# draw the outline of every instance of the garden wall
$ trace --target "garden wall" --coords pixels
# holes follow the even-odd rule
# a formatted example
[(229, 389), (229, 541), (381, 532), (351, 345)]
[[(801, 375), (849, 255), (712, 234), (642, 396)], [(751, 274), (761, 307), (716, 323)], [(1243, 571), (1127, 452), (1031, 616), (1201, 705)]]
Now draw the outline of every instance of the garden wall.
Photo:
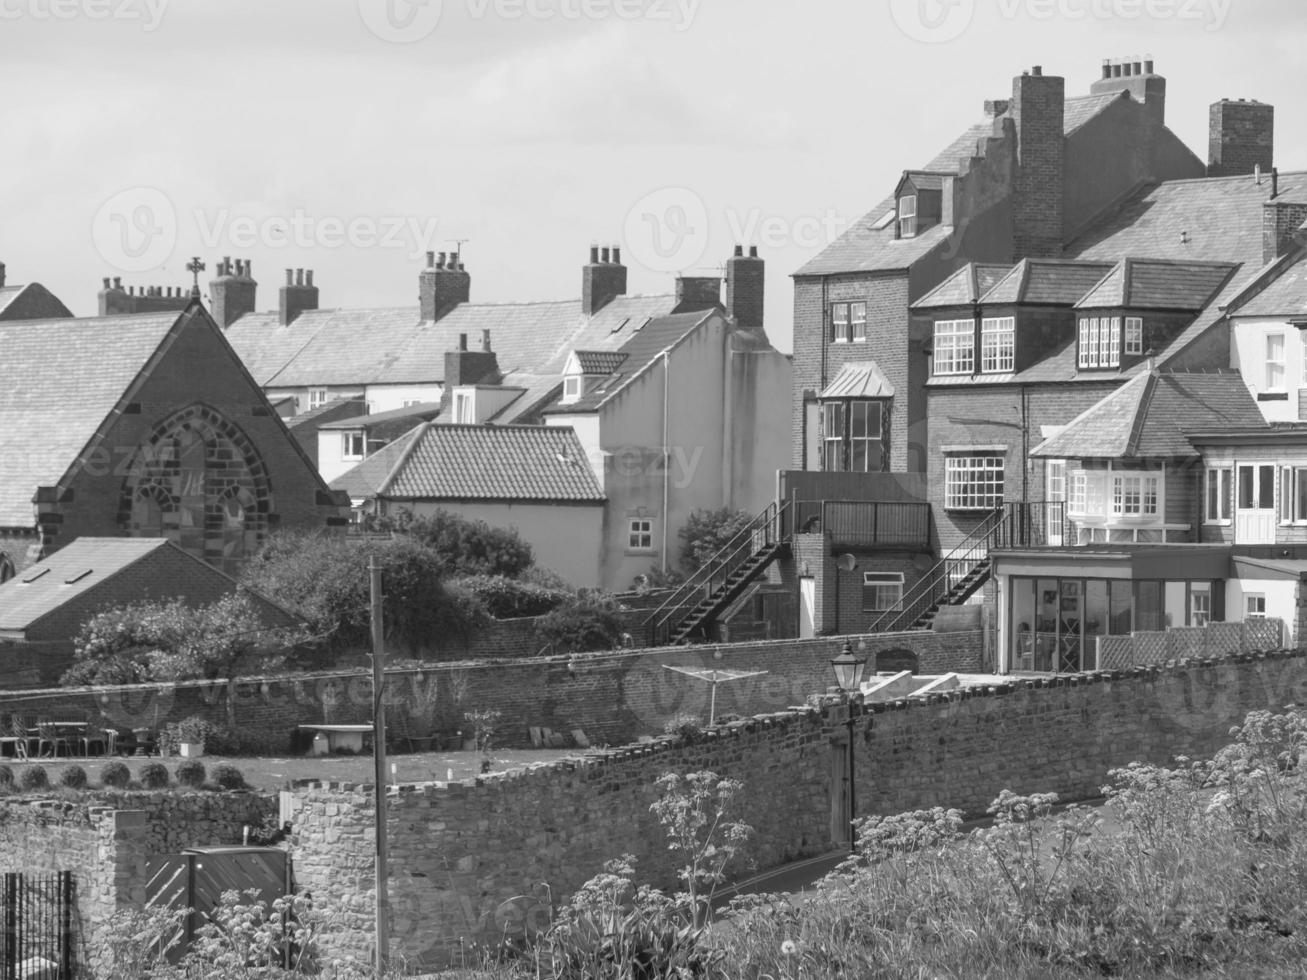
[[(549, 901), (561, 902), (608, 859), (633, 852), (650, 881), (670, 886), (673, 871), (649, 806), (660, 773), (706, 769), (744, 781), (742, 815), (758, 831), (750, 848), (760, 870), (829, 850), (842, 817), (832, 813), (832, 773), (844, 771), (838, 742), (848, 739), (847, 707), (831, 704), (734, 723), (711, 731), (689, 747), (668, 739), (468, 784), (435, 784), (401, 788), (389, 799), (393, 952), (418, 963), (441, 964), (455, 960), (461, 943), (492, 941), (547, 924)], [(1055, 792), (1070, 800), (1097, 796), (1110, 770), (1134, 760), (1169, 762), (1175, 755), (1205, 756), (1227, 742), (1230, 728), (1250, 710), (1307, 701), (1307, 655), (1276, 651), (1116, 672), (971, 688), (854, 708), (852, 728), (859, 816), (940, 805), (980, 815), (1001, 790)], [(370, 787), (321, 784), (295, 791), (293, 848), (299, 884), (343, 914), (326, 955), (368, 957), (374, 841)]]
[[(660, 732), (669, 717), (687, 712), (707, 721), (711, 690), (707, 682), (666, 669), (666, 665), (767, 671), (766, 675), (718, 685), (717, 714), (753, 715), (784, 710), (829, 687), (834, 679), (829, 660), (838, 654), (845, 637), (708, 646), (678, 647), (558, 657), (452, 663), (388, 672), (388, 725), (395, 736), (462, 729), (465, 711), (500, 710), (504, 717), (496, 742), (506, 748), (530, 745), (529, 726), (567, 733), (580, 729), (592, 743), (620, 744)], [(299, 724), (369, 722), (372, 714), (371, 673), (353, 672), (253, 679), (236, 683), (232, 700), (238, 731), (252, 750), (286, 753)], [(225, 683), (189, 683), (0, 693), (0, 713), (36, 717), (104, 719), (112, 727), (157, 729), (164, 723), (197, 714), (225, 726), (228, 716), (228, 691)], [(874, 662), (876, 652), (906, 649), (916, 654), (921, 673), (976, 670), (982, 640), (979, 633), (914, 632), (867, 637), (867, 656)]]

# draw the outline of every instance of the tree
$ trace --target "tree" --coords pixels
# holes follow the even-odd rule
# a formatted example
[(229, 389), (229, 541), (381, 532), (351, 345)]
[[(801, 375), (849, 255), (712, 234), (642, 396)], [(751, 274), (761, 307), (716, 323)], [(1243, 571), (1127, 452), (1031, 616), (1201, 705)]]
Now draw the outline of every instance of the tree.
[(619, 615), (619, 605), (608, 596), (585, 595), (568, 601), (543, 617), (539, 622), (538, 632), (560, 652), (584, 652), (610, 650), (620, 646), (624, 635), (623, 623)]
[(415, 538), (401, 535), (389, 540), (357, 540), (321, 533), (288, 532), (275, 535), (245, 570), (243, 580), (248, 586), (298, 611), (308, 621), (311, 631), (336, 649), (363, 648), (370, 642), (371, 621), (369, 561), (376, 557), (382, 569), (384, 599), (383, 614), (387, 639), (413, 653), (446, 636), (464, 637), (475, 626), (485, 621), (485, 614), (474, 596), (446, 584), (447, 566), (438, 553)]
[(438, 509), (434, 514), (417, 516), (405, 510), (376, 520), (373, 525), (379, 530), (388, 530), (413, 538), (432, 549), (444, 562), (448, 573), (455, 576), (480, 575), (518, 577), (534, 564), (532, 547), (512, 528), (494, 527), (481, 520), (469, 520), (450, 512)]
[(677, 534), (682, 544), (681, 561), (686, 570), (692, 573), (707, 563), (721, 550), (748, 527), (753, 518), (748, 512), (723, 508), (715, 510), (701, 509), (692, 512)]

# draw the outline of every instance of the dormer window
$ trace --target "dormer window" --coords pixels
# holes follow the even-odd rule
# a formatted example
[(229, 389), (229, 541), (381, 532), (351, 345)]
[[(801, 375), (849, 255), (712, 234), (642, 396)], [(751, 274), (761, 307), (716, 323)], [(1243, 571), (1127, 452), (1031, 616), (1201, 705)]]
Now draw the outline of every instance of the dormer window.
[(583, 376), (578, 375), (564, 377), (562, 404), (569, 404), (574, 403), (580, 399), (583, 391)]
[(342, 459), (349, 460), (360, 460), (364, 458), (366, 447), (365, 433), (361, 431), (350, 431), (342, 434)]
[(917, 199), (915, 195), (905, 195), (898, 200), (898, 229), (900, 238), (910, 238), (915, 237), (917, 230)]
[(1120, 366), (1122, 317), (1081, 317), (1078, 324), (1078, 353), (1077, 364), (1079, 368), (1115, 368)]
[(1143, 322), (1141, 317), (1125, 317), (1124, 322), (1124, 355), (1143, 355)]

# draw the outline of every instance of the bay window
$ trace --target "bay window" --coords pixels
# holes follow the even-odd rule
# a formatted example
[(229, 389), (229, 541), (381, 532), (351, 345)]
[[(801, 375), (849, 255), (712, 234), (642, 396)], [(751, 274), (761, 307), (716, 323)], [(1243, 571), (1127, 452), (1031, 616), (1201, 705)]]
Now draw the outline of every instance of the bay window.
[(884, 405), (882, 401), (849, 399), (823, 402), (823, 470), (830, 471), (877, 472), (883, 470)]
[(1015, 321), (1013, 317), (982, 319), (981, 338), (981, 370), (986, 373), (1009, 372), (1014, 369), (1015, 333)]
[(1078, 351), (1077, 364), (1079, 368), (1097, 368), (1116, 367), (1120, 366), (1122, 321), (1120, 317), (1082, 317), (1078, 324)]
[(934, 357), (933, 370), (936, 375), (972, 374), (974, 368), (975, 325), (973, 320), (936, 321), (934, 333)]

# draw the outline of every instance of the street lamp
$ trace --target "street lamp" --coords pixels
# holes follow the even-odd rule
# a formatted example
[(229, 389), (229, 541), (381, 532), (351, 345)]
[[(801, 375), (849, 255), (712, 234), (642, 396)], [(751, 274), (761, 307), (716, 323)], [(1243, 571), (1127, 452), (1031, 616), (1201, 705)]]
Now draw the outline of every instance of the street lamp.
[(846, 695), (848, 742), (848, 789), (850, 850), (856, 852), (856, 820), (854, 748), (854, 720), (852, 708), (852, 695), (858, 691), (863, 670), (867, 661), (866, 657), (855, 656), (850, 641), (846, 640), (839, 655), (830, 661), (840, 690)]

